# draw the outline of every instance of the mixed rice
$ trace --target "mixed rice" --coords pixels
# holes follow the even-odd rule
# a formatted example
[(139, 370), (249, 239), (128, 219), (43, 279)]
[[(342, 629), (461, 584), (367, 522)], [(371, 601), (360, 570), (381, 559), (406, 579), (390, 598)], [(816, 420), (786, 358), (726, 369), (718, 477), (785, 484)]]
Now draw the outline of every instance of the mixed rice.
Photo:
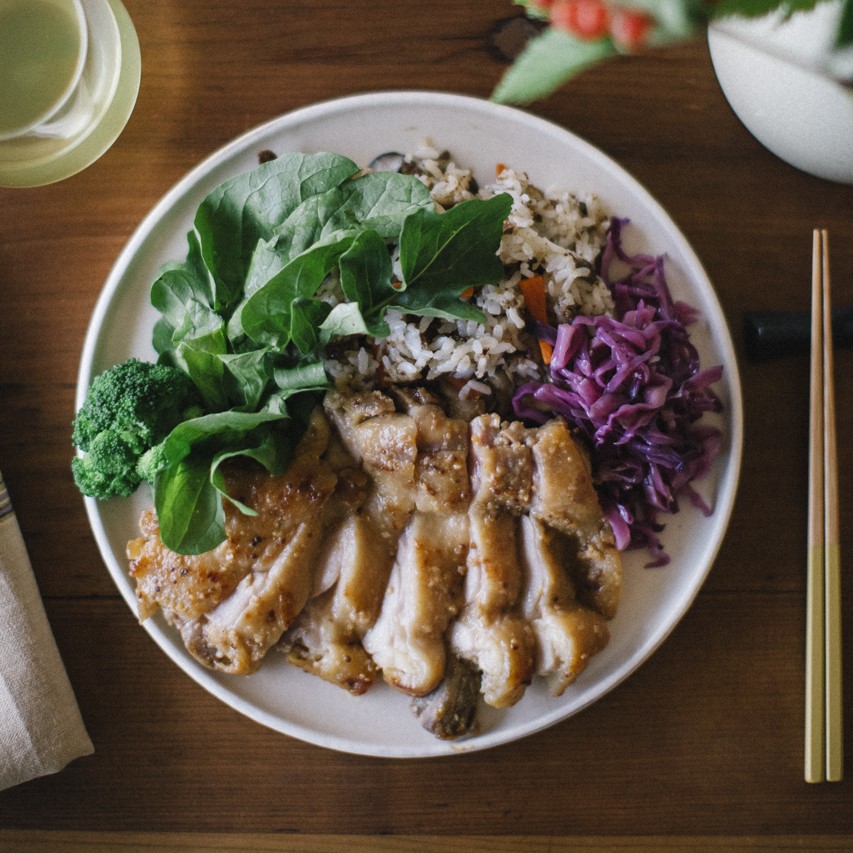
[[(362, 390), (383, 382), (400, 383), (449, 379), (459, 388), (460, 397), (491, 394), (533, 380), (542, 380), (546, 375), (529, 322), (520, 280), (541, 274), (546, 284), (550, 310), (556, 323), (567, 323), (578, 314), (591, 315), (612, 314), (613, 304), (609, 288), (596, 272), (598, 259), (604, 247), (609, 218), (594, 195), (578, 196), (564, 191), (546, 192), (530, 183), (525, 173), (496, 163), (496, 177), (491, 183), (480, 186), (470, 170), (458, 165), (446, 153), (426, 144), (404, 159), (403, 170), (417, 176), (428, 187), (436, 204), (444, 210), (470, 198), (489, 198), (500, 193), (510, 193), (514, 202), (505, 227), (499, 254), (506, 274), (499, 283), (478, 288), (469, 298), (486, 316), (485, 322), (424, 317), (413, 319), (392, 308), (385, 313), (391, 334), (380, 341), (356, 341), (350, 348), (335, 352), (325, 366), (339, 390)], [(335, 281), (326, 285), (324, 298), (334, 303), (341, 297)]]

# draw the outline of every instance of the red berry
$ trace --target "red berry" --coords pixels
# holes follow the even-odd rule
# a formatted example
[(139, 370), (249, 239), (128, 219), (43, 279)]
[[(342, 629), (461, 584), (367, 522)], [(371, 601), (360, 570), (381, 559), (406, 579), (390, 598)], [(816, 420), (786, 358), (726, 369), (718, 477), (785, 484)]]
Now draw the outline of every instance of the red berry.
[(608, 29), (608, 12), (602, 0), (557, 0), (552, 6), (550, 14), (550, 20), (553, 26), (563, 30), (583, 40), (596, 40), (606, 36)]
[(626, 49), (631, 50), (639, 48), (644, 44), (652, 23), (652, 19), (648, 14), (638, 11), (618, 7), (611, 10), (610, 22), (609, 26), (611, 37), (616, 44)]

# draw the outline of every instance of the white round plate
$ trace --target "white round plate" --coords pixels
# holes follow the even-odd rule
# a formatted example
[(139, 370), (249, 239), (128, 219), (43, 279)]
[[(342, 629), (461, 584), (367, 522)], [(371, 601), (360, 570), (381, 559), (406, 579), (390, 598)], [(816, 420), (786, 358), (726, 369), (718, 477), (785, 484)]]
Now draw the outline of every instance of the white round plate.
[[(160, 647), (195, 681), (238, 711), (275, 730), (329, 748), (360, 754), (390, 757), (428, 757), (484, 749), (521, 738), (572, 716), (620, 683), (651, 655), (688, 609), (710, 569), (727, 526), (734, 499), (741, 460), (742, 424), (740, 384), (732, 343), (717, 297), (697, 257), (668, 215), (630, 175), (602, 153), (560, 127), (513, 108), (465, 96), (427, 92), (388, 92), (347, 97), (294, 111), (243, 135), (196, 167), (161, 200), (140, 225), (117, 260), (97, 304), (84, 346), (77, 390), (78, 409), (95, 374), (131, 356), (154, 360), (151, 333), (156, 317), (147, 295), (162, 262), (183, 259), (195, 211), (206, 194), (227, 178), (257, 167), (259, 151), (333, 151), (364, 164), (383, 151), (411, 151), (426, 138), (449, 150), (457, 163), (472, 167), (483, 183), (490, 179), (498, 162), (528, 173), (536, 185), (597, 193), (611, 214), (630, 217), (628, 248), (666, 254), (668, 279), (674, 295), (701, 310), (703, 318), (692, 333), (705, 367), (722, 362), (725, 375), (717, 387), (726, 408), (718, 421), (724, 436), (720, 458), (699, 488), (715, 509), (709, 518), (687, 505), (668, 522), (662, 539), (673, 560), (665, 568), (645, 569), (646, 552), (626, 554), (624, 591), (620, 611), (611, 624), (611, 642), (561, 698), (551, 697), (538, 678), (515, 707), (502, 711), (482, 707), (478, 734), (455, 742), (442, 742), (423, 730), (409, 709), (409, 698), (380, 683), (359, 698), (288, 665), (280, 655), (271, 652), (258, 673), (248, 677), (224, 675), (205, 669), (187, 653), (177, 632), (157, 616), (142, 623)], [(144, 488), (132, 498), (99, 503), (87, 498), (87, 511), (99, 548), (118, 588), (135, 614), (136, 602), (125, 556), (126, 540), (137, 536), (137, 519), (148, 497)]]

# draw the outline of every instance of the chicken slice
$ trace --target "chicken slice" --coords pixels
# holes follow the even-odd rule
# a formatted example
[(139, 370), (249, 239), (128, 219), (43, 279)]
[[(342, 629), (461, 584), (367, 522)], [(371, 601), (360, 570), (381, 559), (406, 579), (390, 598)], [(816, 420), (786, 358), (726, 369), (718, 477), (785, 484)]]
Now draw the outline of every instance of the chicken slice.
[[(195, 619), (210, 610), (232, 593), (249, 568), (244, 561), (236, 559), (230, 542), (226, 541), (212, 550), (202, 554), (190, 556), (178, 554), (166, 548), (160, 539), (158, 521), (154, 508), (147, 508), (141, 515), (139, 525), (141, 536), (129, 542), (127, 548), (130, 576), (134, 578), (139, 618), (143, 621), (162, 609), (167, 621)], [(233, 516), (236, 510), (226, 508), (226, 527), (233, 527)]]
[(395, 389), (395, 395), (406, 413), (413, 421), (416, 429), (415, 490), (415, 506), (418, 511), (444, 513), (464, 512), (470, 503), (471, 493), (468, 471), (469, 427), (464, 420), (448, 417), (439, 404), (439, 399), (422, 387)]
[(393, 400), (379, 391), (361, 392), (348, 396), (336, 391), (327, 392), (324, 406), (342, 443), (362, 467), (370, 482), (368, 495), (361, 508), (361, 527), (370, 539), (370, 558), (374, 570), (366, 575), (358, 571), (355, 576), (362, 581), (350, 581), (354, 593), (359, 582), (371, 581), (375, 586), (361, 593), (373, 599), (384, 591), (400, 535), (415, 509), (416, 493), (417, 426), (408, 415), (397, 412)]
[(557, 418), (530, 432), (530, 443), (535, 466), (533, 499), (530, 510), (531, 515), (576, 541), (578, 553), (575, 562), (575, 579), (579, 599), (609, 619), (614, 616), (618, 608), (622, 582), (622, 563), (610, 525), (604, 517), (592, 480), (588, 457), (572, 437), (564, 420)]
[(179, 626), (188, 650), (201, 661), (212, 667), (229, 673), (248, 674), (255, 671), (270, 648), (278, 642), (283, 633), (299, 614), (308, 600), (314, 581), (313, 570), (328, 522), (325, 512), (299, 525), (270, 563), (261, 563), (240, 582), (233, 594), (200, 619)]
[(140, 619), (145, 620), (161, 608), (168, 621), (195, 619), (208, 612), (232, 594), (241, 580), (252, 571), (257, 560), (271, 559), (267, 551), (276, 549), (287, 532), (294, 529), (322, 504), (336, 483), (328, 467), (318, 468), (315, 463), (327, 448), (330, 433), (327, 421), (318, 410), (313, 416), (306, 431), (296, 449), (290, 470), (280, 477), (271, 477), (259, 466), (252, 462), (235, 460), (223, 466), (228, 494), (257, 511), (257, 517), (247, 516), (230, 501), (224, 501), (226, 540), (211, 551), (198, 555), (180, 555), (166, 548), (159, 536), (159, 529), (154, 509), (145, 509), (140, 520), (141, 537), (128, 542), (129, 573), (135, 579)]
[(361, 695), (371, 687), (375, 680), (377, 667), (359, 639), (352, 633), (346, 632), (335, 618), (335, 603), (336, 591), (332, 589), (309, 602), (292, 627), (282, 639), (281, 647), (290, 663), (307, 672), (345, 689), (354, 695)]
[(359, 613), (353, 629), (360, 638), (374, 621), (389, 577), (400, 535), (415, 510), (416, 493), (417, 426), (410, 416), (397, 412), (392, 399), (378, 391), (362, 392), (348, 396), (335, 391), (327, 392), (324, 406), (343, 445), (362, 466), (370, 481), (368, 494), (360, 510), (360, 519), (356, 531), (360, 557), (337, 596), (340, 614)]
[(348, 636), (361, 637), (374, 623), (379, 614), (389, 573), (383, 567), (383, 560), (377, 559), (377, 528), (372, 518), (363, 514), (351, 517), (346, 522), (343, 529), (341, 555), (341, 571), (333, 598), (333, 616)]
[(573, 558), (573, 545), (569, 538), (534, 518), (526, 516), (521, 519), (521, 556), (525, 574), (523, 612), (532, 627), (536, 642), (536, 673), (545, 677), (553, 695), (561, 695), (569, 684), (585, 669), (591, 657), (603, 649), (608, 642), (609, 634), (605, 617), (580, 603), (576, 598), (574, 585), (566, 569)]
[(331, 541), (326, 563), (334, 563), (330, 570), (336, 574), (335, 584), (321, 595), (311, 600), (282, 640), (282, 648), (291, 663), (357, 694), (365, 692), (373, 684), (376, 666), (361, 644), (361, 638), (378, 616), (388, 576), (383, 559), (377, 559), (376, 548), (378, 533), (368, 516), (356, 514), (346, 518)]
[(383, 536), (388, 542), (388, 550), (393, 551), (396, 538), (402, 530), (415, 507), (415, 462), (417, 455), (417, 426), (411, 418), (396, 411), (393, 400), (379, 391), (362, 392), (348, 396), (331, 390), (325, 397), (324, 407), (345, 447), (362, 466), (373, 482), (372, 494), (368, 501), (370, 513), (380, 526)]
[[(417, 532), (424, 523), (423, 514), (432, 515), (434, 510), (453, 515), (456, 508), (464, 509), (470, 498), (467, 473), (467, 424), (449, 420), (426, 390), (395, 393), (405, 411), (398, 412), (392, 399), (376, 391), (346, 397), (334, 392), (327, 395), (326, 406), (346, 445), (360, 460), (373, 479), (373, 490), (360, 515), (353, 520), (339, 546), (332, 549), (340, 574), (334, 592), (310, 604), (283, 642), (291, 662), (350, 689), (366, 690), (373, 670), (359, 662), (357, 678), (353, 678), (349, 665), (336, 672), (336, 663), (346, 657), (359, 661), (358, 642), (375, 622), (381, 605), (387, 600), (385, 593), (398, 545), (400, 525), (413, 519), (412, 535), (404, 539), (421, 558), (425, 547)], [(429, 556), (439, 565), (418, 565), (410, 579), (415, 586), (423, 582), (436, 585), (435, 573), (445, 572), (446, 554), (433, 547)], [(407, 596), (422, 603), (433, 594), (428, 588)], [(434, 528), (459, 525), (438, 516), (430, 522)], [(331, 654), (324, 653), (323, 645), (332, 645)], [(422, 607), (414, 618), (421, 618), (426, 611)], [(457, 561), (452, 564), (452, 574), (458, 573)]]
[(381, 669), (387, 682), (411, 695), (423, 696), (435, 689), (444, 677), (446, 662), (445, 630), (458, 609), (469, 538), (467, 514), (461, 513), (446, 516), (435, 513), (416, 512), (402, 535), (378, 619), (364, 637), (364, 646)]
[(281, 642), (281, 648), (293, 664), (355, 693), (364, 693), (373, 683), (376, 667), (360, 640), (377, 619), (401, 532), (415, 510), (416, 495), (417, 426), (411, 418), (396, 411), (393, 399), (377, 391), (347, 395), (330, 391), (323, 402), (341, 444), (361, 465), (370, 482), (368, 494), (358, 513), (349, 516), (325, 545), (320, 561), (313, 598)]
[(450, 642), (455, 653), (476, 665), (482, 672), (481, 687), (485, 702), (495, 707), (508, 707), (520, 699), (532, 678), (534, 665), (534, 642), (532, 630), (520, 612), (521, 572), (518, 549), (516, 512), (528, 501), (532, 484), (532, 460), (530, 451), (515, 428), (504, 432), (497, 416), (482, 416), (471, 424), (471, 465), (474, 496), (469, 512), (470, 546), (467, 562), (463, 608), (451, 627)]
[(471, 452), (476, 465), (474, 472), (477, 499), (486, 510), (505, 510), (515, 515), (528, 511), (532, 497), (534, 468), (533, 456), (527, 442), (528, 431), (517, 420), (504, 425), (497, 413), (477, 417), (471, 422), (470, 429)]
[(489, 515), (473, 509), (470, 516), (471, 536), (464, 591), (464, 605), (458, 617), (453, 622), (449, 633), (451, 647), (457, 655), (475, 664), (481, 672), (481, 688), (485, 703), (498, 708), (509, 707), (520, 699), (533, 676), (535, 647), (533, 632), (519, 610), (521, 575), (516, 537), (517, 519), (508, 513)]

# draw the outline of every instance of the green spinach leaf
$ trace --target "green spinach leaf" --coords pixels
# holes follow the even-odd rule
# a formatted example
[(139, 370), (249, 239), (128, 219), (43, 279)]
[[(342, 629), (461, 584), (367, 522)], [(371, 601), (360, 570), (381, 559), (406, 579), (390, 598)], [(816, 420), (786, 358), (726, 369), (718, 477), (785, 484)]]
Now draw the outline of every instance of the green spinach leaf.
[(339, 260), (340, 280), (342, 292), (348, 301), (360, 305), (365, 315), (370, 315), (380, 306), (385, 304), (396, 295), (397, 290), (392, 283), (393, 269), (390, 253), (385, 241), (376, 231), (370, 229), (362, 232), (342, 255)]
[(227, 497), (219, 468), (224, 459), (240, 455), (256, 459), (272, 474), (279, 474), (286, 466), (291, 456), (291, 440), (281, 425), (290, 418), (288, 414), (267, 412), (250, 413), (226, 411), (187, 420), (175, 427), (162, 444), (166, 466), (155, 476), (154, 499), (162, 540), (167, 547), (179, 553), (196, 554), (209, 550), (225, 539), (223, 497)]
[(400, 259), (405, 289), (395, 295), (391, 304), (410, 313), (432, 316), (483, 320), (482, 312), (457, 297), (468, 288), (498, 281), (503, 273), (503, 266), (497, 255), (504, 223), (513, 202), (509, 194), (500, 194), (485, 201), (473, 200), (462, 202), (441, 215), (425, 209), (409, 216), (404, 225), (400, 241)]
[(166, 360), (174, 362), (174, 350), (178, 343), (187, 337), (197, 337), (209, 334), (222, 324), (222, 318), (212, 309), (213, 285), (201, 258), (199, 242), (193, 231), (188, 236), (188, 253), (185, 262), (164, 264), (150, 290), (150, 303), (161, 313), (154, 330), (153, 342), (156, 350)]
[(335, 306), (326, 318), (320, 328), (320, 342), (323, 346), (335, 338), (340, 338), (355, 335), (368, 335), (378, 338), (386, 337), (390, 332), (388, 325), (384, 320), (367, 321), (359, 304), (355, 302), (343, 302)]
[(232, 341), (238, 341), (244, 336), (258, 343), (284, 350), (292, 339), (294, 301), (300, 298), (311, 298), (354, 239), (353, 234), (335, 236), (317, 243), (290, 261), (271, 279), (250, 296), (235, 310), (228, 327), (228, 333)]
[(292, 151), (249, 172), (224, 182), (207, 195), (198, 208), (194, 222), (204, 262), (215, 283), (213, 306), (219, 309), (227, 309), (242, 296), (244, 282), (250, 259), (259, 241), (268, 240), (275, 230), (304, 200), (341, 184), (358, 172), (358, 166), (347, 158), (331, 153), (305, 154)]
[(423, 183), (413, 176), (394, 173), (369, 173), (321, 194), (306, 199), (276, 230), (275, 250), (290, 258), (302, 254), (315, 244), (332, 240), (342, 235), (358, 233), (367, 230), (376, 231), (383, 239), (398, 239), (406, 216), (420, 209), (432, 209), (434, 205), (429, 192)]
[(203, 457), (192, 457), (183, 459), (166, 467), (156, 475), (154, 501), (161, 539), (166, 547), (180, 554), (200, 554), (213, 549), (224, 540), (224, 508), (220, 494), (210, 481), (211, 459)]
[(290, 367), (276, 367), (273, 373), (275, 383), (280, 391), (292, 394), (301, 391), (312, 390), (322, 390), (329, 387), (329, 382), (322, 360), (303, 363)]

